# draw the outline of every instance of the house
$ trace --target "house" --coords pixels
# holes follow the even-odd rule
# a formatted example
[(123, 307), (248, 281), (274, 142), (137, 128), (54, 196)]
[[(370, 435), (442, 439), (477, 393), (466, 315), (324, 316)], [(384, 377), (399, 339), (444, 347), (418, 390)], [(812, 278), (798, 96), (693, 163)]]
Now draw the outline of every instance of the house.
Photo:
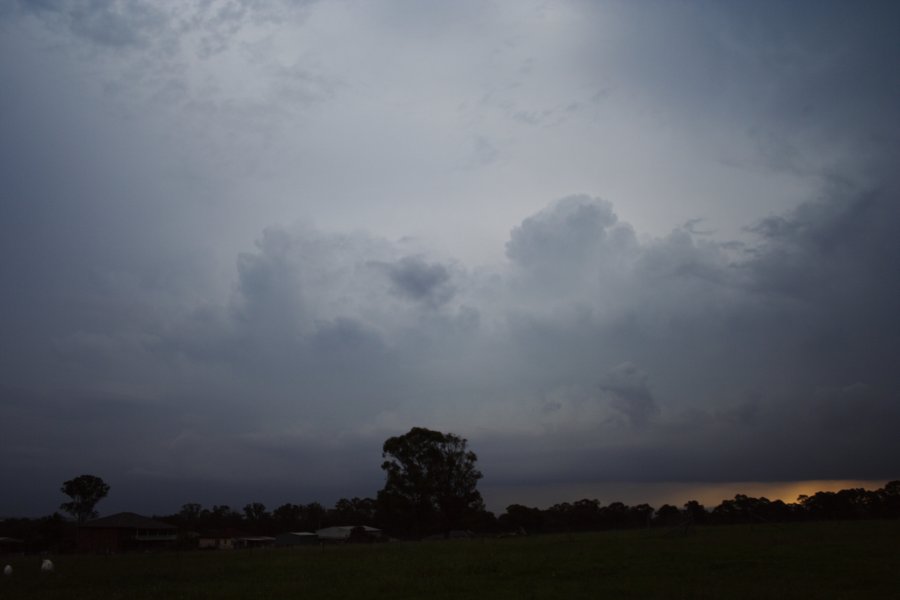
[(177, 527), (130, 512), (123, 512), (90, 521), (80, 526), (77, 533), (77, 547), (79, 551), (107, 553), (135, 550), (161, 549), (174, 547), (177, 541)]
[(231, 550), (235, 548), (235, 538), (213, 535), (199, 536), (197, 548), (203, 550)]
[(200, 535), (198, 542), (198, 549), (232, 550), (238, 547), (237, 539), (248, 536), (246, 532), (233, 528), (226, 528), (220, 530), (210, 531)]
[(276, 538), (268, 536), (254, 536), (248, 535), (244, 532), (231, 528), (208, 533), (199, 537), (197, 548), (205, 550), (228, 550), (267, 547), (275, 546)]

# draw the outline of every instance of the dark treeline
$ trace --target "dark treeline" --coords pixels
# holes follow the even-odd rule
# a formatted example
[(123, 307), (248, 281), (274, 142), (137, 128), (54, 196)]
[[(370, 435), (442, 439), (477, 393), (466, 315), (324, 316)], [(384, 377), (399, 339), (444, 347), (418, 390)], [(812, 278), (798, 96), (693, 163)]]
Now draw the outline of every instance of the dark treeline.
[[(757, 523), (780, 523), (825, 520), (900, 518), (900, 481), (892, 481), (876, 491), (855, 488), (832, 492), (821, 491), (809, 496), (800, 496), (794, 504), (739, 494), (710, 509), (693, 500), (679, 507), (666, 504), (656, 508), (646, 504), (631, 506), (616, 501), (605, 506), (597, 500), (587, 499), (557, 504), (545, 509), (512, 504), (498, 517), (486, 510), (470, 513), (462, 524), (466, 531), (476, 535), (508, 535), (592, 531), (633, 528), (671, 528), (695, 525), (723, 525)], [(192, 536), (229, 532), (236, 535), (273, 535), (289, 531), (311, 531), (337, 525), (371, 525), (382, 529), (389, 535), (405, 538), (447, 534), (437, 524), (415, 536), (396, 526), (398, 515), (388, 511), (374, 498), (339, 499), (333, 507), (327, 509), (319, 503), (299, 504), (287, 503), (270, 510), (261, 503), (250, 503), (238, 511), (226, 505), (201, 506), (195, 503), (185, 504), (177, 513), (153, 517), (178, 527), (186, 541)], [(50, 516), (33, 519), (7, 519), (0, 522), (0, 538), (14, 538), (22, 541), (13, 550), (28, 552), (45, 551), (64, 551), (70, 547), (78, 524), (57, 513)]]
[(215, 532), (227, 530), (235, 530), (255, 535), (270, 535), (291, 531), (315, 531), (322, 528), (340, 525), (370, 525), (375, 521), (376, 509), (374, 500), (369, 498), (339, 499), (333, 508), (326, 508), (318, 502), (303, 504), (286, 503), (270, 511), (263, 504), (256, 502), (248, 504), (239, 511), (225, 505), (216, 505), (206, 509), (198, 504), (187, 504), (176, 514), (156, 518), (176, 526), (183, 530), (203, 532)]
[(557, 504), (544, 510), (511, 504), (497, 520), (500, 529), (540, 533), (586, 531), (647, 527), (672, 527), (692, 525), (723, 525), (757, 523), (778, 523), (829, 520), (900, 518), (900, 481), (892, 481), (876, 491), (854, 488), (831, 492), (820, 491), (810, 496), (803, 495), (794, 503), (752, 497), (740, 494), (710, 509), (693, 500), (686, 503), (681, 508), (667, 504), (656, 509), (646, 504), (628, 506), (618, 501), (605, 506), (596, 500), (585, 499), (572, 503)]

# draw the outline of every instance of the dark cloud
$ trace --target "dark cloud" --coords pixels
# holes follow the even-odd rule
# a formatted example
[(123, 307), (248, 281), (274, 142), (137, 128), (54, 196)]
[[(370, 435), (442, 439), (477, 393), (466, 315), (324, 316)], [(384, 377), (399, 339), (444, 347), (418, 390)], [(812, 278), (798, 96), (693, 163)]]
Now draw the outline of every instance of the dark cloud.
[[(472, 438), (495, 484), (627, 479), (631, 481), (890, 477), (898, 445), (894, 432), (900, 418), (895, 357), (900, 355), (899, 288), (896, 278), (899, 218), (893, 189), (887, 184), (874, 191), (832, 187), (819, 199), (753, 227), (759, 242), (738, 248), (679, 229), (667, 237), (640, 242), (607, 203), (578, 196), (556, 203), (514, 228), (508, 248), (515, 262), (491, 275), (449, 270), (442, 261), (405, 256), (402, 246), (363, 234), (328, 234), (309, 227), (267, 229), (254, 250), (238, 257), (235, 293), (223, 306), (147, 317), (161, 305), (132, 306), (126, 319), (78, 320), (79, 328), (67, 334), (47, 325), (54, 349), (39, 364), (70, 391), (39, 399), (39, 377), (20, 372), (2, 392), (8, 472), (68, 446), (71, 459), (41, 476), (58, 478), (61, 465), (91, 464), (123, 476), (257, 481), (273, 487), (294, 458), (341, 465), (385, 436), (418, 423), (458, 431)], [(16, 432), (44, 430), (41, 444)], [(342, 446), (328, 446), (320, 437), (341, 435)], [(121, 292), (111, 287), (101, 293), (108, 303)], [(228, 469), (215, 466), (214, 456), (227, 456)], [(58, 308), (76, 316), (81, 307)]]
[[(849, 477), (857, 471), (871, 477), (889, 477), (898, 445), (889, 431), (900, 415), (895, 362), (900, 353), (900, 320), (893, 308), (900, 300), (897, 283), (897, 194), (889, 179), (873, 189), (830, 188), (817, 200), (753, 228), (761, 237), (753, 246), (738, 246), (702, 239), (683, 230), (628, 251), (630, 270), (618, 280), (610, 311), (610, 296), (595, 295), (581, 287), (557, 289), (557, 296), (586, 308), (569, 316), (561, 310), (541, 319), (539, 329), (518, 340), (534, 350), (521, 358), (539, 370), (545, 382), (560, 376), (590, 386), (584, 355), (608, 367), (596, 385), (612, 399), (608, 407), (627, 418), (624, 424), (641, 426), (641, 434), (631, 433), (606, 411), (570, 411), (569, 440), (556, 437), (557, 419), (578, 395), (554, 395), (544, 404), (544, 427), (523, 438), (505, 438), (506, 452), (522, 452), (535, 480), (651, 480), (804, 479)], [(565, 219), (543, 215), (544, 239), (571, 229)], [(530, 476), (501, 461), (507, 482), (521, 483)], [(517, 336), (538, 325), (533, 320), (516, 322)], [(534, 435), (540, 438), (547, 457), (533, 456)], [(600, 262), (587, 261), (588, 268), (599, 272)], [(578, 429), (588, 421), (590, 433)], [(578, 253), (565, 252), (567, 261)]]
[(599, 387), (602, 393), (611, 394), (611, 403), (613, 408), (625, 415), (633, 426), (638, 427), (646, 426), (650, 418), (659, 412), (658, 408), (649, 387), (648, 376), (634, 365), (630, 363), (623, 363), (614, 367), (602, 377)]
[(437, 263), (430, 264), (417, 257), (405, 257), (393, 264), (384, 265), (394, 289), (399, 294), (433, 307), (438, 307), (451, 299), (455, 291), (451, 281), (451, 274), (444, 265)]
[[(897, 42), (884, 6), (765, 4), (748, 11), (734, 6), (601, 7), (624, 41), (579, 52), (572, 69), (546, 75), (573, 55), (541, 53), (514, 34), (475, 48), (512, 72), (478, 71), (490, 84), (461, 91), (439, 85), (469, 74), (416, 62), (419, 52), (371, 47), (373, 73), (350, 69), (362, 56), (352, 48), (305, 45), (305, 35), (278, 35), (279, 14), (298, 15), (290, 5), (247, 2), (178, 5), (50, 0), (0, 7), (0, 73), (9, 84), (0, 95), (0, 281), (0, 479), (22, 481), (22, 494), (3, 497), (0, 512), (48, 512), (61, 481), (84, 471), (111, 479), (122, 509), (173, 510), (182, 502), (309, 501), (373, 493), (379, 484), (380, 441), (418, 424), (468, 436), (490, 483), (859, 478), (896, 478), (900, 339), (900, 186), (891, 161), (897, 154)], [(679, 171), (682, 147), (701, 164), (758, 173), (760, 182), (793, 176), (780, 196), (700, 172), (684, 175), (708, 204), (736, 214), (747, 197), (766, 206), (792, 206), (748, 225), (738, 240), (716, 232), (720, 224), (667, 188), (667, 168)], [(509, 240), (492, 251), (497, 264), (428, 247), (418, 221), (446, 222), (437, 171), (476, 179), (446, 188), (465, 201), (444, 235), (467, 248), (484, 218), (508, 219)], [(469, 31), (475, 5), (453, 10), (453, 28), (426, 9), (410, 16), (393, 5), (385, 16), (391, 40), (426, 51), (434, 34)], [(649, 188), (605, 187), (582, 173), (615, 174), (633, 141), (651, 131), (678, 150), (661, 163), (633, 163), (635, 178), (660, 183)], [(617, 204), (588, 195), (567, 196), (523, 219), (521, 209), (561, 183), (541, 177), (557, 171), (573, 185), (610, 194)], [(655, 231), (628, 223), (648, 207), (677, 212), (676, 226)], [(325, 5), (309, 35), (327, 36), (345, 15), (341, 3)], [(559, 119), (564, 118), (610, 146), (603, 156)], [(358, 213), (383, 215), (367, 234), (345, 219)], [(573, 14), (595, 41), (593, 8), (584, 6)], [(380, 72), (374, 62), (401, 54), (411, 62)], [(434, 154), (443, 162), (421, 176), (415, 160)], [(479, 169), (460, 169), (474, 141)], [(289, 224), (300, 215), (314, 215), (327, 225)], [(356, 181), (373, 195), (351, 202), (360, 193), (343, 182)], [(405, 215), (408, 221), (382, 233), (379, 227)], [(518, 162), (517, 153), (536, 152), (536, 163)], [(583, 84), (556, 80), (588, 72)], [(601, 87), (603, 103), (583, 103)], [(403, 137), (402, 124), (425, 137)], [(491, 27), (507, 18), (497, 6)], [(467, 120), (458, 132), (451, 113)], [(521, 120), (554, 127), (520, 127)]]

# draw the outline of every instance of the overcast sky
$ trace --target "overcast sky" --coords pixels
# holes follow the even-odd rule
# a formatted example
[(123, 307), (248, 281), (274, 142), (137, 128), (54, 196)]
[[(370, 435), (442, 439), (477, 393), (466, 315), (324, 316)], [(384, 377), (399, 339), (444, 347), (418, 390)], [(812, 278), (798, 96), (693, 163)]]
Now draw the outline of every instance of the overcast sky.
[(183, 1), (21, 0), (0, 7), (0, 514), (45, 514), (58, 508), (60, 482), (84, 472), (102, 476), (113, 488), (101, 509), (176, 512), (182, 503), (331, 502), (341, 496), (373, 496), (383, 483), (380, 448), (385, 439), (419, 425), (463, 435), (478, 454), (486, 490), (535, 490), (624, 485), (900, 478), (900, 39), (894, 2), (623, 2), (276, 0)]

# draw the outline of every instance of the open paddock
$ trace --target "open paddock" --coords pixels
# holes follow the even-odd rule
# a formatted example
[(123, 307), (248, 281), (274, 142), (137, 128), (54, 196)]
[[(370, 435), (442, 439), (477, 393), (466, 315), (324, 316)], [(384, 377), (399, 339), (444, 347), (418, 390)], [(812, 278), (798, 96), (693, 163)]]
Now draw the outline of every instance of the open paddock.
[(685, 535), (675, 530), (639, 530), (437, 542), (348, 545), (278, 549), (101, 556), (79, 555), (54, 556), (55, 572), (41, 572), (40, 556), (5, 556), (0, 562), (13, 565), (14, 575), (0, 578), (0, 598), (82, 599), (319, 598), (566, 598), (819, 598), (896, 597), (900, 588), (900, 521), (846, 522), (697, 528)]

